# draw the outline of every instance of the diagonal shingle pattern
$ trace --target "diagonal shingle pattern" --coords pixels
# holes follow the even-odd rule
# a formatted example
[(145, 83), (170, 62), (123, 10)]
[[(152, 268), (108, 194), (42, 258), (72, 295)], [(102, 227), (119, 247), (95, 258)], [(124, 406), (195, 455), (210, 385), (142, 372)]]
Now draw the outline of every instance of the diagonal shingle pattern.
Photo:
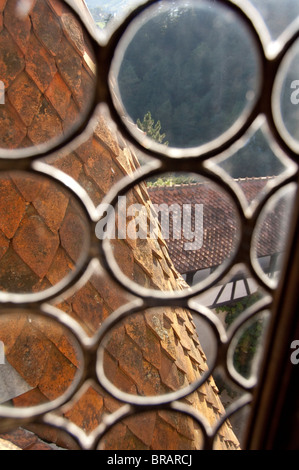
[[(192, 209), (191, 214), (191, 226), (193, 232), (202, 233), (202, 244), (198, 249), (190, 250), (185, 250), (185, 244), (191, 240), (185, 235), (182, 227), (181, 237), (175, 237), (170, 223), (170, 236), (167, 241), (170, 256), (176, 269), (182, 274), (219, 266), (232, 255), (238, 240), (238, 218), (232, 202), (221, 190), (207, 182), (196, 183), (168, 186), (150, 186), (148, 190), (152, 202), (159, 207), (162, 214), (173, 204), (177, 205), (181, 220), (185, 205), (190, 205)], [(257, 241), (256, 253), (258, 257), (269, 256), (283, 251), (284, 229), (281, 224), (285, 203), (281, 202), (276, 205), (275, 210), (269, 211), (267, 218), (263, 223)], [(258, 198), (265, 186), (272, 178), (250, 178), (235, 180), (248, 201), (252, 201)], [(195, 205), (203, 205), (203, 220), (199, 222), (195, 215)]]
[[(6, 104), (0, 107), (0, 147), (5, 148), (26, 147), (46, 142), (65, 132), (78, 116), (93, 90), (94, 76), (90, 66), (90, 53), (82, 29), (65, 4), (57, 0), (32, 0), (31, 9), (20, 18), (17, 14), (17, 0), (0, 0), (0, 73), (6, 88)], [(0, 289), (6, 291), (23, 292), (38, 292), (54, 285), (74, 267), (83, 245), (86, 222), (82, 218), (70, 194), (46, 179), (31, 174), (10, 172), (0, 179)], [(116, 386), (133, 394), (152, 395), (170, 392), (190, 383), (207, 369), (206, 359), (198, 341), (195, 327), (190, 313), (183, 309), (164, 308), (141, 313), (113, 330), (105, 354), (107, 375)], [(80, 365), (70, 341), (61, 328), (47, 325), (20, 313), (1, 328), (0, 336), (6, 347), (6, 358), (31, 387), (30, 391), (13, 399), (14, 406), (27, 406), (53, 400), (67, 389)], [(99, 118), (98, 127), (87, 141), (70, 154), (52, 156), (49, 162), (79, 182), (87, 191), (96, 206), (113, 184), (138, 167), (138, 162), (128, 148), (121, 148), (103, 119)], [(199, 431), (190, 418), (161, 411), (149, 413), (144, 426), (144, 417), (138, 416), (119, 424), (105, 440), (105, 449), (195, 449), (200, 447)], [(173, 264), (165, 242), (160, 234), (157, 240), (139, 246), (128, 240), (118, 240), (114, 247), (120, 263), (128, 276), (143, 285), (165, 290), (181, 288), (184, 284)], [(78, 292), (61, 302), (59, 307), (80, 322), (91, 336), (105, 319), (127, 299), (107, 277), (94, 275)], [(98, 425), (103, 415), (114, 411), (120, 404), (106, 393), (90, 387), (65, 416), (89, 433)], [(186, 397), (185, 401), (203, 413), (212, 425), (224, 412), (216, 385), (211, 377), (200, 390)], [(228, 422), (221, 429), (215, 441), (218, 449), (239, 449), (239, 444)], [(151, 201), (145, 185), (141, 184), (131, 194), (132, 200), (141, 202), (150, 209)], [(46, 439), (68, 446), (58, 432), (48, 429), (42, 433)]]

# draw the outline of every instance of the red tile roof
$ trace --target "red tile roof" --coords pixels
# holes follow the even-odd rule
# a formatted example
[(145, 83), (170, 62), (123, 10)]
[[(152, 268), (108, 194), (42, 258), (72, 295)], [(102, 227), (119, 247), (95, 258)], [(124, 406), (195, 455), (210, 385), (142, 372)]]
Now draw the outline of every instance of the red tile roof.
[[(182, 274), (208, 268), (213, 268), (220, 265), (231, 256), (238, 239), (238, 221), (237, 214), (231, 199), (227, 196), (216, 186), (208, 182), (168, 186), (152, 186), (147, 189), (153, 203), (160, 207), (161, 213), (166, 213), (167, 209), (162, 205), (166, 204), (168, 208), (173, 205), (178, 205), (178, 211), (182, 216), (184, 209), (184, 205), (191, 205), (192, 209), (191, 227), (193, 232), (196, 230), (202, 234), (202, 246), (198, 249), (185, 249), (185, 244), (193, 240), (194, 232), (186, 237), (182, 229), (180, 239), (175, 238), (172, 229), (173, 222), (171, 218), (170, 238), (167, 240), (170, 256), (177, 270)], [(283, 250), (282, 242), (283, 238), (282, 234), (281, 219), (284, 204), (280, 204), (269, 215), (262, 228), (257, 245), (257, 253), (259, 257), (275, 254)], [(236, 181), (249, 202), (257, 198), (264, 187), (271, 178), (249, 178)], [(203, 205), (203, 226), (199, 217), (194, 214), (196, 205)], [(183, 228), (183, 221), (181, 216), (181, 223)]]

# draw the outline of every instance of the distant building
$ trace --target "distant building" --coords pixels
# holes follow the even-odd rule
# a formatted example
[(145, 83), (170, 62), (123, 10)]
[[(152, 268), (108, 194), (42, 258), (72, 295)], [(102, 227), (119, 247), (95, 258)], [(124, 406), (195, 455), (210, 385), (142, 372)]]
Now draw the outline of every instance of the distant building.
[[(202, 231), (203, 242), (199, 249), (191, 250), (185, 250), (185, 244), (188, 240), (183, 236), (173, 236), (171, 229), (168, 243), (169, 253), (176, 269), (181, 273), (188, 284), (192, 286), (205, 279), (232, 255), (238, 236), (238, 226), (236, 213), (230, 199), (208, 182), (167, 186), (152, 186), (148, 189), (152, 202), (163, 208), (163, 204), (171, 206), (175, 202), (179, 206), (190, 205), (194, 209), (190, 212), (192, 216), (191, 225), (193, 231), (198, 230)], [(280, 269), (280, 257), (284, 249), (284, 227), (282, 223), (284, 211), (284, 206), (282, 202), (270, 213), (262, 228), (257, 244), (257, 256), (259, 264), (265, 273), (271, 277)], [(253, 292), (254, 286), (245, 273), (241, 273), (232, 279), (228, 285), (222, 285), (214, 289), (211, 297), (206, 300), (209, 307), (214, 307), (224, 302), (232, 301)], [(273, 177), (235, 179), (249, 203), (259, 196), (264, 187)], [(194, 208), (197, 204), (203, 206), (203, 217), (202, 226), (196, 227), (196, 221)]]

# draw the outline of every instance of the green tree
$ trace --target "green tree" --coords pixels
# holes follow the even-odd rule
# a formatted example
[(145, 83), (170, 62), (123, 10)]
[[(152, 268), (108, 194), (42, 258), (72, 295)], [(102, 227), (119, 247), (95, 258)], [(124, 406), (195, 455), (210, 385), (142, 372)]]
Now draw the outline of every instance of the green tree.
[(95, 8), (90, 8), (90, 12), (98, 28), (103, 29), (106, 27), (109, 22), (113, 17), (114, 16), (110, 13), (106, 12), (105, 10), (100, 7), (93, 7)]
[(137, 121), (137, 125), (145, 134), (158, 143), (165, 144), (163, 145), (168, 145), (168, 142), (163, 142), (166, 136), (165, 134), (161, 134), (161, 124), (159, 120), (155, 123), (154, 119), (152, 117), (150, 112), (148, 111), (145, 115), (142, 122), (139, 118)]
[(119, 88), (123, 103), (128, 113), (135, 122), (150, 110), (153, 116), (157, 116), (163, 124), (163, 129), (171, 146), (182, 148), (198, 146), (216, 138), (229, 128), (237, 119), (247, 103), (246, 92), (254, 88), (256, 73), (256, 65), (255, 56), (248, 42), (244, 40), (244, 29), (237, 26), (229, 28), (227, 23), (218, 22), (215, 27), (215, 15), (212, 10), (204, 8), (183, 8), (178, 9), (170, 7), (169, 11), (159, 14), (142, 25), (126, 49), (118, 77)]
[[(236, 369), (243, 377), (248, 378), (251, 376), (252, 364), (255, 358), (265, 326), (264, 320), (259, 319), (255, 321), (242, 333), (234, 352), (233, 362)], [(228, 328), (245, 310), (251, 306), (261, 298), (261, 293), (255, 293), (240, 300), (221, 307), (216, 307), (216, 314), (223, 311), (227, 313), (225, 321)]]

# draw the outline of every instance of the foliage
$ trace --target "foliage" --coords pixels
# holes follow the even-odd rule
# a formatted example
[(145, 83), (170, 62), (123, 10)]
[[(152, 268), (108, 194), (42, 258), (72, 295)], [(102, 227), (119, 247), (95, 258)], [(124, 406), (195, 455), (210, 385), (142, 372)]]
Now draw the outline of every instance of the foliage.
[(113, 17), (113, 15), (112, 14), (105, 11), (100, 7), (90, 8), (90, 12), (96, 24), (100, 29), (104, 29), (108, 23)]
[(216, 312), (218, 313), (223, 312), (227, 312), (227, 313), (225, 320), (228, 328), (236, 319), (236, 318), (248, 308), (260, 299), (261, 297), (260, 293), (255, 293), (241, 299), (241, 300), (222, 306), (216, 308)]
[(186, 184), (198, 183), (198, 178), (196, 177), (178, 174), (177, 176), (175, 173), (169, 173), (157, 178), (155, 177), (148, 180), (147, 181), (147, 186), (149, 187), (170, 186)]
[[(161, 134), (161, 124), (159, 120), (155, 123), (153, 118), (152, 117), (150, 112), (148, 111), (145, 115), (142, 122), (138, 118), (137, 121), (137, 125), (145, 134), (158, 143), (162, 144), (166, 136), (166, 134)], [(168, 145), (168, 142), (164, 142), (164, 145)]]
[[(256, 354), (259, 343), (263, 330), (263, 320), (257, 320), (248, 327), (241, 336), (236, 347), (234, 355), (234, 366), (239, 373), (246, 378), (249, 378), (251, 374), (251, 370), (252, 362)], [(225, 321), (228, 327), (248, 308), (261, 298), (259, 293), (255, 293), (242, 299), (239, 301), (223, 306), (216, 308), (216, 312), (218, 313), (222, 311), (227, 313)]]
[[(216, 137), (231, 125), (242, 109), (244, 102), (244, 88), (253, 77), (255, 68), (249, 46), (240, 40), (240, 33), (233, 27), (225, 32), (222, 28), (216, 31), (214, 26), (215, 18), (209, 10), (185, 9), (177, 10), (154, 17), (141, 27), (127, 48), (119, 75), (119, 83), (123, 101), (128, 112), (135, 122), (150, 109), (154, 116), (159, 116), (171, 145), (181, 147), (197, 145)], [(244, 55), (247, 61), (244, 67)], [(130, 82), (134, 76), (134, 85)]]
[[(255, 89), (255, 78), (257, 74), (257, 66), (250, 42), (243, 33), (244, 29), (232, 23), (222, 24), (218, 17), (213, 14), (211, 9), (181, 8), (162, 13), (142, 25), (126, 49), (118, 77), (118, 81), (122, 99), (129, 116), (135, 122), (150, 111), (163, 125), (163, 129), (171, 146), (183, 148), (201, 145), (216, 138), (231, 127), (248, 103), (247, 99), (248, 91)], [(281, 168), (266, 142), (252, 140), (252, 145), (246, 149), (245, 153), (227, 163), (229, 172), (233, 165), (233, 177), (254, 177), (278, 174)], [(161, 130), (157, 128), (158, 135)]]

